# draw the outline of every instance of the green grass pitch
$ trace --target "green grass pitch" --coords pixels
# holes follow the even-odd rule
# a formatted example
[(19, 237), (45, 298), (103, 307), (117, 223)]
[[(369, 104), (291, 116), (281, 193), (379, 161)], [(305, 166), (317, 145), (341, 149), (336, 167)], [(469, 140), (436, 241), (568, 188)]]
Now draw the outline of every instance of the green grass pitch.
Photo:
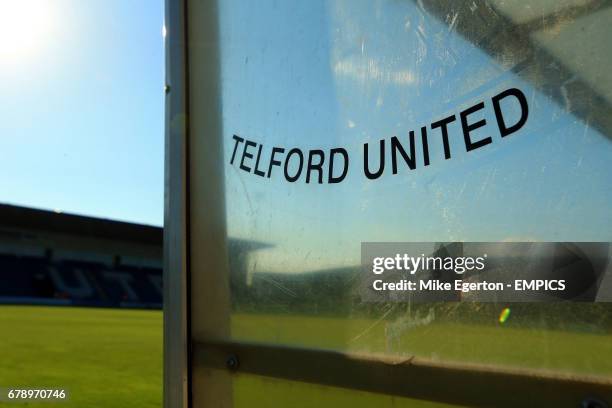
[[(70, 396), (68, 401), (57, 403), (45, 402), (26, 405), (30, 407), (126, 407), (137, 408), (162, 407), (162, 311), (52, 307), (0, 306), (0, 388), (17, 387), (32, 388), (63, 387), (69, 390)], [(0, 406), (22, 407), (26, 404), (0, 403)]]

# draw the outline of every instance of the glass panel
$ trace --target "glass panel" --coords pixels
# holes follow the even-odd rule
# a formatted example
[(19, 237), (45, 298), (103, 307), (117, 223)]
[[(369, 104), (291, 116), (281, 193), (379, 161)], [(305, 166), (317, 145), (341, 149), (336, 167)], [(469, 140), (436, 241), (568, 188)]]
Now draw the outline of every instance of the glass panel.
[[(587, 3), (541, 1), (529, 6), (519, 2), (470, 3), (393, 1), (244, 2), (232, 0), (219, 4), (220, 83), (224, 181), (220, 194), (224, 201), (228, 241), (229, 301), (215, 291), (214, 308), (228, 301), (229, 321), (196, 322), (204, 304), (204, 276), (219, 273), (217, 269), (200, 265), (202, 241), (194, 240), (193, 257), (194, 336), (196, 341), (214, 337), (339, 350), (424, 356), (433, 360), (453, 360), (612, 376), (612, 344), (612, 308), (607, 304), (513, 304), (511, 315), (502, 326), (498, 315), (508, 305), (467, 303), (413, 304), (365, 304), (359, 297), (360, 242), (543, 241), (612, 241), (611, 125), (609, 116), (612, 91), (611, 55), (603, 50), (610, 33), (611, 9)], [(211, 63), (201, 54), (191, 62), (194, 116), (210, 114), (206, 104), (197, 104), (203, 68)], [(208, 208), (199, 195), (210, 175), (203, 166), (191, 187), (193, 220), (206, 219)], [(194, 167), (205, 151), (204, 125), (194, 130)], [(390, 150), (395, 135), (415, 162), (396, 156), (396, 170)], [(386, 165), (380, 176), (365, 174), (364, 161), (372, 174), (380, 167), (380, 140), (386, 141), (383, 157)], [(299, 154), (290, 151), (298, 147), (305, 160), (300, 173)], [(410, 152), (410, 131), (414, 131), (414, 153)], [(346, 176), (341, 177), (346, 156), (349, 160)]]
[(289, 406), (297, 408), (301, 407), (308, 408), (315, 406), (322, 408), (329, 407), (339, 407), (366, 408), (378, 406), (385, 406), (419, 408), (450, 408), (459, 406), (417, 400), (372, 393), (356, 391), (292, 381), (288, 381), (252, 375), (240, 375), (233, 382), (233, 389), (234, 407), (251, 407), (255, 405), (259, 407), (268, 407)]

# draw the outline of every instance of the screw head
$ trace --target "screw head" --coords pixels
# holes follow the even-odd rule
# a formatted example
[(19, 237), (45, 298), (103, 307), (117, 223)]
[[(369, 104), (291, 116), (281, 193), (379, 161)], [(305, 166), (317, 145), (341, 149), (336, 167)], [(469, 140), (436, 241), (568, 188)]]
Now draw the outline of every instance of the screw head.
[(230, 370), (234, 371), (238, 369), (239, 365), (239, 361), (236, 355), (229, 355), (226, 360), (226, 367)]

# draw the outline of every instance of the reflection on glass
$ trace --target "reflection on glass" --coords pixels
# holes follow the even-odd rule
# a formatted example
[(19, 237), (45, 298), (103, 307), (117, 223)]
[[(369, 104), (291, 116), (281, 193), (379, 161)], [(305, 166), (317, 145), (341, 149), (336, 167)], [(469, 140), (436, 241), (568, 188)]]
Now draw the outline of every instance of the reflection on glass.
[(378, 406), (385, 406), (419, 408), (447, 408), (458, 407), (458, 405), (453, 405), (385, 395), (310, 384), (299, 382), (281, 380), (251, 375), (244, 375), (234, 380), (233, 399), (233, 405), (238, 408), (253, 406), (255, 400), (259, 406), (273, 407), (278, 406), (289, 406), (297, 408), (308, 408), (315, 406), (322, 408), (348, 407), (357, 408), (366, 408)]
[[(600, 356), (612, 354), (612, 308), (606, 304), (519, 304), (515, 305), (460, 303), (428, 304), (370, 304), (359, 299), (360, 242), (612, 241), (611, 125), (612, 77), (610, 54), (604, 50), (610, 35), (611, 10), (591, 2), (537, 2), (531, 6), (518, 2), (383, 2), (313, 1), (293, 4), (268, 1), (253, 3), (229, 1), (220, 4), (221, 68), (227, 214), (232, 307), (231, 334), (233, 339), (355, 351), (416, 355), (434, 360), (466, 361), (612, 376), (612, 362)], [(342, 146), (352, 161), (343, 181), (335, 184), (285, 180), (280, 166), (262, 177), (239, 168), (233, 135), (256, 142), (266, 158), (274, 147), (329, 151)], [(417, 145), (414, 170), (402, 162), (394, 173), (389, 166), (380, 177), (372, 181), (363, 175), (364, 143), (376, 150), (380, 140), (390, 141), (395, 136), (405, 144), (413, 130)], [(502, 138), (492, 98), (509, 89), (520, 89), (529, 106), (529, 117), (519, 131)], [(472, 133), (473, 140), (492, 139), (488, 144), (467, 152), (459, 113), (482, 102), (472, 119), (487, 121)], [(508, 123), (516, 123), (521, 116), (520, 104), (509, 103), (502, 107)], [(434, 123), (453, 114), (457, 119), (447, 124), (448, 146)], [(429, 163), (425, 162), (420, 143), (421, 127), (427, 130)], [(390, 167), (392, 150), (386, 149), (383, 158)]]

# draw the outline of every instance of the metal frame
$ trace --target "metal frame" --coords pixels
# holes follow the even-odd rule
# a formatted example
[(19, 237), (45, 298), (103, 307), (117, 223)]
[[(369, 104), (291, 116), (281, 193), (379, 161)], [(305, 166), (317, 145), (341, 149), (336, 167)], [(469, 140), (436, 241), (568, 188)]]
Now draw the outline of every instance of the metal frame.
[(165, 141), (164, 246), (164, 271), (163, 275), (164, 291), (164, 407), (185, 408), (189, 406), (189, 379), (189, 350), (188, 281), (189, 273), (188, 256), (189, 252), (188, 217), (188, 122), (186, 19), (186, 6), (183, 0), (166, 0), (165, 7), (166, 94), (165, 119)]

